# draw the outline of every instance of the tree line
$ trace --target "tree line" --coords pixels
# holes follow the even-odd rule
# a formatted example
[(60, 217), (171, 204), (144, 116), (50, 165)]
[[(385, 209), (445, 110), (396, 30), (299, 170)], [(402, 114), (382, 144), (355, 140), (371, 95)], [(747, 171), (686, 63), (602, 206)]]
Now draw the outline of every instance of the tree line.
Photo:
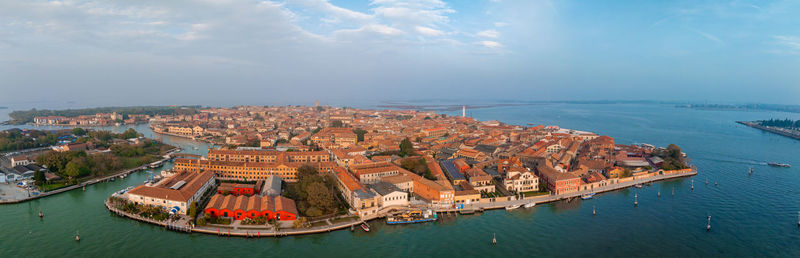
[(796, 120), (796, 121), (788, 119), (768, 119), (770, 120), (765, 120), (757, 121), (758, 124), (762, 126), (780, 127), (785, 128), (800, 128), (800, 120)]
[(25, 135), (20, 129), (12, 129), (0, 132), (0, 151), (13, 151), (34, 148), (55, 145), (58, 141), (58, 137), (71, 134), (67, 131), (54, 131), (52, 132), (35, 130), (27, 131)]
[(78, 109), (54, 110), (41, 110), (33, 109), (25, 111), (13, 111), (8, 115), (11, 119), (10, 123), (15, 124), (22, 124), (32, 122), (34, 117), (43, 116), (54, 116), (75, 117), (83, 115), (94, 115), (98, 113), (117, 113), (126, 117), (131, 114), (162, 115), (188, 115), (197, 114), (199, 106), (133, 106), (129, 107), (105, 107)]
[(334, 195), (333, 179), (329, 177), (324, 177), (320, 175), (315, 167), (308, 165), (302, 165), (297, 171), (298, 182), (293, 184), (287, 184), (286, 197), (295, 200), (296, 206), (299, 212), (305, 216), (313, 217), (331, 214), (337, 212), (341, 205)]

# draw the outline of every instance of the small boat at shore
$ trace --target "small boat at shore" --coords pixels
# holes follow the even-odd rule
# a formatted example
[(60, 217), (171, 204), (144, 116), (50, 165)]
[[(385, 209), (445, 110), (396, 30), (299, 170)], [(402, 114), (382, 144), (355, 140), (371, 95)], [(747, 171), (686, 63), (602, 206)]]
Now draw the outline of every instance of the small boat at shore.
[(777, 167), (790, 168), (791, 166), (790, 164), (782, 163), (770, 162), (766, 163), (770, 166)]
[(587, 193), (582, 195), (581, 194), (581, 198), (584, 200), (592, 199), (595, 194), (596, 193)]
[(365, 222), (361, 224), (361, 227), (364, 232), (368, 232), (370, 231), (370, 227), (369, 227), (368, 223)]
[(634, 187), (638, 188), (642, 188), (644, 186), (641, 184), (635, 184)]
[(391, 216), (387, 216), (387, 224), (404, 224), (419, 223), (433, 221), (437, 220), (437, 214), (433, 212), (430, 208), (429, 210), (423, 212), (422, 210), (414, 210), (397, 214)]
[(521, 207), (521, 205), (513, 205), (509, 206), (506, 206), (505, 209), (508, 210), (512, 210), (517, 209)]
[(531, 208), (535, 206), (537, 204), (534, 202), (529, 202), (531, 203), (527, 203), (522, 206), (525, 208)]

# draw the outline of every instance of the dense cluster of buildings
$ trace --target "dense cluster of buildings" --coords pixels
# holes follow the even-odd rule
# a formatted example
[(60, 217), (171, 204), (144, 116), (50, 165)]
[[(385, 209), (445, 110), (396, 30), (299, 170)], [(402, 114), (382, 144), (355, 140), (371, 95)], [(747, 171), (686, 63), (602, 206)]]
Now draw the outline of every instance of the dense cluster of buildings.
[(150, 115), (140, 114), (132, 114), (124, 116), (115, 112), (113, 113), (98, 113), (94, 115), (84, 115), (72, 117), (58, 116), (46, 116), (34, 117), (33, 122), (37, 125), (59, 125), (82, 126), (107, 126), (114, 125), (118, 123), (132, 124), (149, 122), (150, 118)]
[[(478, 121), (470, 117), (441, 115), (431, 112), (295, 106), (275, 107), (244, 106), (231, 108), (212, 108), (200, 110), (196, 115), (160, 116), (150, 119), (155, 131), (207, 140), (225, 146), (209, 150), (207, 157), (177, 159), (174, 169), (185, 173), (212, 173), (217, 179), (257, 182), (277, 178), (289, 183), (297, 181), (297, 169), (306, 164), (316, 167), (320, 173), (333, 178), (344, 199), (359, 215), (368, 216), (388, 207), (406, 206), (418, 200), (435, 207), (459, 208), (466, 204), (511, 199), (526, 193), (541, 192), (560, 194), (589, 190), (638, 178), (672, 172), (659, 169), (660, 158), (654, 155), (654, 146), (616, 145), (613, 138), (588, 132), (560, 128), (555, 126), (528, 126), (510, 125), (495, 121)], [(299, 216), (293, 204), (278, 195), (265, 195), (255, 187), (238, 185), (222, 186), (230, 195), (217, 194), (206, 208), (206, 212), (238, 219), (262, 215), (285, 218), (290, 213)], [(400, 143), (405, 139), (411, 140), (415, 154), (407, 157), (400, 157)], [(420, 165), (407, 167), (411, 163)]]

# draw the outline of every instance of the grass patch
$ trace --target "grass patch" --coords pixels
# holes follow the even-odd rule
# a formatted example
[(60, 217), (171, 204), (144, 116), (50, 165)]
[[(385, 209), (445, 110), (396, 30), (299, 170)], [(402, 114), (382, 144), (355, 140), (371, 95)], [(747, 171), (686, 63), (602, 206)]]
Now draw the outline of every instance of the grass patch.
[(526, 197), (541, 196), (550, 194), (549, 193), (549, 192), (531, 191), (527, 192), (523, 192), (523, 195)]
[(319, 222), (315, 222), (311, 223), (311, 227), (315, 227), (328, 226), (327, 222), (323, 221), (317, 221)]
[(342, 218), (337, 218), (332, 220), (331, 222), (334, 224), (345, 222), (351, 222), (356, 220), (358, 218), (354, 217), (346, 217)]
[(58, 189), (69, 186), (74, 185), (67, 182), (58, 182), (60, 183), (45, 184), (39, 187), (42, 192), (46, 192)]

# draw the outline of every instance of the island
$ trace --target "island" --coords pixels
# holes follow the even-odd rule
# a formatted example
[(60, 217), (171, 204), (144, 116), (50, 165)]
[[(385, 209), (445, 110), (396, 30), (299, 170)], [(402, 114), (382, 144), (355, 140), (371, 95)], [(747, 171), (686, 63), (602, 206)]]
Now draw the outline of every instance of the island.
[(674, 106), (678, 108), (683, 108), (703, 110), (730, 111), (774, 111), (783, 112), (800, 113), (800, 105), (793, 105), (771, 104), (679, 104)]
[(675, 143), (663, 148), (648, 144), (630, 145), (616, 143), (613, 137), (551, 125), (523, 126), (417, 110), (368, 110), (314, 105), (310, 106), (240, 106), (229, 108), (202, 108), (193, 115), (162, 115), (149, 121), (153, 131), (219, 143), (202, 155), (185, 155), (174, 159), (173, 169), (162, 171), (161, 177), (141, 185), (118, 190), (105, 201), (106, 208), (118, 215), (175, 230), (228, 236), (265, 237), (320, 233), (341, 229), (370, 231), (369, 221), (385, 220), (387, 224), (423, 223), (451, 214), (469, 214), (494, 209), (532, 209), (538, 204), (563, 200), (588, 199), (599, 193), (632, 187), (642, 187), (656, 181), (696, 175), (698, 170), (689, 164), (686, 154)]
[[(53, 130), (49, 131), (12, 129), (0, 132), (0, 150), (5, 152), (0, 159), (0, 183), (7, 183), (1, 186), (3, 194), (0, 198), (0, 203), (14, 203), (43, 197), (75, 189), (86, 185), (104, 181), (113, 180), (117, 176), (124, 176), (132, 172), (141, 170), (147, 167), (159, 165), (168, 159), (169, 154), (178, 150), (176, 147), (143, 137), (136, 131), (131, 128), (120, 134), (97, 130), (87, 130), (80, 127), (67, 130)], [(9, 183), (16, 182), (12, 187)]]
[(196, 109), (200, 106), (135, 106), (131, 107), (108, 107), (77, 109), (57, 110), (41, 110), (33, 109), (25, 111), (21, 110), (14, 111), (9, 114), (10, 120), (6, 123), (11, 124), (18, 124), (33, 123), (37, 125), (59, 125), (82, 126), (105, 126), (126, 123), (124, 124), (146, 123), (151, 117), (161, 115), (191, 115), (196, 113)]

